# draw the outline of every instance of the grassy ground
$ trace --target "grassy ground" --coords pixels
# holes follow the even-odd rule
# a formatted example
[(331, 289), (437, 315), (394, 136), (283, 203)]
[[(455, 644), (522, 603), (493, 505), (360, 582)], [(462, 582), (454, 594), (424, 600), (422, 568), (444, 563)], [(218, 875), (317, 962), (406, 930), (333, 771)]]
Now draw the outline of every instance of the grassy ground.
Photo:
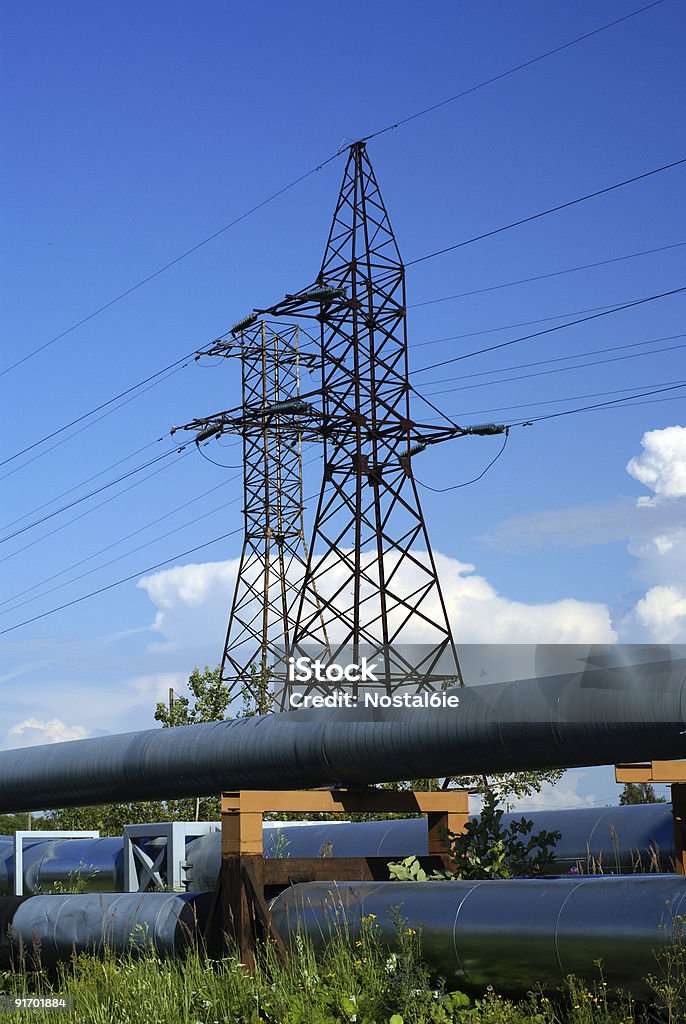
[[(19, 1021), (94, 1024), (229, 1024), (337, 1024), (341, 1022), (363, 1024), (577, 1024), (640, 1024), (659, 1018), (628, 998), (610, 994), (599, 970), (597, 984), (592, 989), (571, 978), (560, 995), (533, 993), (515, 1002), (490, 991), (477, 1000), (451, 990), (432, 979), (421, 957), (421, 938), (413, 929), (399, 928), (397, 953), (389, 954), (377, 940), (372, 916), (365, 920), (361, 938), (354, 942), (334, 937), (318, 960), (308, 942), (299, 939), (286, 967), (280, 964), (271, 949), (264, 949), (254, 974), (248, 974), (235, 957), (211, 962), (192, 949), (184, 958), (162, 961), (153, 954), (137, 959), (112, 956), (104, 959), (82, 956), (54, 971), (0, 973), (0, 985), (7, 1008), (0, 1009), (0, 1022)], [(663, 962), (658, 962), (652, 984), (663, 1021), (673, 1024), (686, 1021), (686, 979), (683, 950), (679, 943)], [(72, 1009), (14, 1009), (14, 998), (60, 996), (72, 1004)]]

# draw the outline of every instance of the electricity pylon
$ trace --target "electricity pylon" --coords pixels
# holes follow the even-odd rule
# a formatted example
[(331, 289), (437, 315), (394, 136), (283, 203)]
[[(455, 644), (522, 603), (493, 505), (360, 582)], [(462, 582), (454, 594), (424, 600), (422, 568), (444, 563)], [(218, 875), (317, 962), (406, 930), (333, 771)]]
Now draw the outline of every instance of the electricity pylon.
[(259, 711), (268, 711), (267, 693), (274, 664), (282, 664), (292, 644), (292, 628), (305, 577), (307, 554), (303, 522), (302, 430), (300, 411), (301, 365), (310, 363), (312, 356), (300, 351), (300, 328), (291, 325), (256, 323), (253, 317), (234, 327), (230, 339), (217, 341), (204, 355), (241, 358), (242, 408), (198, 419), (180, 429), (195, 430), (198, 445), (221, 433), (239, 433), (243, 444), (244, 536), (221, 663), (221, 676), (232, 694), (241, 693), (251, 698)]
[[(196, 442), (230, 430), (244, 437), (246, 534), (222, 664), (226, 680), (250, 689), (251, 666), (271, 669), (270, 657), (280, 664), (279, 709), (287, 708), (294, 687), (285, 670), (284, 656), (318, 658), (330, 666), (366, 658), (375, 668), (374, 682), (340, 681), (336, 687), (356, 697), (361, 689), (381, 689), (385, 695), (436, 689), (463, 682), (456, 649), (413, 473), (413, 458), (429, 445), (470, 434), (487, 435), (506, 431), (499, 425), (461, 427), (449, 420), (444, 427), (413, 420), (410, 405), (404, 268), (388, 215), (363, 142), (352, 144), (321, 268), (314, 283), (266, 309), (257, 309), (232, 329), (233, 342), (218, 342), (213, 352), (224, 355), (240, 335), (243, 348), (243, 407), (185, 425), (199, 431)], [(281, 328), (279, 343), (267, 357), (265, 337), (276, 337), (280, 330), (257, 319), (261, 316), (311, 319), (319, 323), (319, 386), (301, 395), (299, 375), (286, 377), (288, 367), (299, 366), (296, 328)], [(317, 441), (323, 448), (324, 470), (309, 547), (304, 541), (301, 440)], [(235, 655), (239, 641), (259, 647), (259, 656), (248, 661)], [(332, 686), (315, 679), (297, 690), (330, 692)], [(262, 337), (252, 356), (251, 341)]]
[[(330, 637), (337, 651), (347, 650), (355, 662), (365, 653), (379, 666), (380, 687), (389, 695), (400, 688), (431, 689), (462, 681), (456, 649), (412, 469), (412, 456), (427, 445), (457, 434), (452, 428), (424, 428), (411, 417), (408, 363), (404, 266), (381, 194), (363, 142), (351, 146), (321, 269), (314, 284), (261, 313), (313, 318), (320, 323), (321, 373), (320, 402), (324, 456), (324, 477), (316, 510), (305, 579), (293, 628), (293, 653), (326, 647)], [(316, 588), (322, 608), (313, 615), (311, 594)]]

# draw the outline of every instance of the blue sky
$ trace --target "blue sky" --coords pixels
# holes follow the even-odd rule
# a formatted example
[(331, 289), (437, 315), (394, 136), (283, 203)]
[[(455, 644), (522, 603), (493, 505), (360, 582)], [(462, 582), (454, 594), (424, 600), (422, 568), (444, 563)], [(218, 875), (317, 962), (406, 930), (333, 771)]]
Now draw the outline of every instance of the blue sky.
[[(341, 146), (634, 10), (639, 3), (424, 3), (244, 5), (220, 3), (71, 4), (7, 3), (2, 8), (2, 371), (331, 155)], [(674, 569), (684, 564), (684, 437), (681, 399), (561, 418), (513, 430), (505, 455), (479, 484), (443, 495), (421, 491), (430, 534), (452, 588), (457, 641), (483, 640), (484, 623), (496, 622), (496, 640), (514, 638), (499, 626), (515, 617), (528, 641), (560, 639), (563, 618), (576, 640), (685, 640), (686, 599)], [(667, 0), (649, 11), (378, 138), (368, 148), (406, 261), (684, 157), (683, 5)], [(251, 308), (310, 282), (318, 268), (344, 164), (341, 158), (1, 378), (3, 459), (216, 337)], [(681, 167), (408, 269), (408, 303), (408, 318), (413, 369), (571, 319), (579, 311), (615, 305), (683, 286), (686, 233), (683, 198), (686, 171)], [(198, 664), (219, 660), (231, 567), (207, 568), (239, 554), (239, 535), (173, 562), (174, 571), (140, 587), (135, 580), (0, 637), (0, 743), (149, 726), (154, 701)], [(192, 452), (124, 493), (137, 476), (1, 544), (2, 629), (240, 527), (238, 481)], [(412, 378), (445, 411), (469, 422), (518, 419), (591, 403), (581, 396), (682, 381), (685, 301), (681, 294)], [(46, 444), (0, 468), (4, 536), (167, 449), (161, 438), (176, 423), (237, 403), (237, 367), (190, 365), (41, 457)], [(473, 477), (493, 457), (500, 440), (472, 438), (424, 454), (414, 470), (421, 481), (440, 487)], [(582, 352), (591, 361), (639, 352), (640, 357), (497, 384), (491, 381), (535, 371), (510, 367)], [(433, 300), (669, 245), (671, 249), (582, 271), (439, 302)], [(15, 595), (112, 544), (110, 550), (21, 597)], [(216, 486), (216, 490), (123, 543), (120, 539)], [(149, 545), (69, 585), (64, 581), (143, 544)], [(652, 344), (598, 356), (597, 350), (639, 342)], [(18, 602), (57, 585), (57, 590), (19, 608)], [(641, 617), (635, 608), (658, 587)], [(504, 372), (461, 380), (459, 374)]]

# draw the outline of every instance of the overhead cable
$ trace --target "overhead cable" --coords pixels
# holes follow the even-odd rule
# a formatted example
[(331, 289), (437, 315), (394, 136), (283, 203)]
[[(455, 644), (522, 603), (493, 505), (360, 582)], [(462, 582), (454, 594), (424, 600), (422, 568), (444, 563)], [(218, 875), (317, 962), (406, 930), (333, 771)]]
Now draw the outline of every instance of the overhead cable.
[(665, 245), (650, 249), (567, 268), (552, 272), (545, 273), (488, 286), (468, 291), (435, 298), (409, 304), (407, 308), (416, 308), (461, 298), (482, 294), (566, 275), (585, 270), (604, 266), (682, 247), (686, 245), (684, 241)]
[[(59, 524), (23, 546), (0, 558), (0, 564), (13, 558), (86, 517), (130, 491), (152, 479), (172, 466), (176, 466), (178, 462), (163, 462), (158, 468), (146, 474), (120, 490), (75, 516)], [(191, 454), (192, 450), (189, 446), (179, 457), (179, 461)]]
[(0, 606), (4, 605), (23, 596), (44, 585), (49, 583), (75, 569), (87, 562), (152, 527), (169, 518), (205, 497), (232, 482), (237, 477), (230, 477), (180, 505), (138, 528), (60, 570), (4, 600), (0, 602)]
[(181, 453), (186, 445), (175, 447), (136, 467), (67, 504), (24, 526), (0, 538), (0, 544), (4, 543), (47, 521), (57, 515), (72, 508), (90, 498), (142, 471), (172, 455)]
[(465, 487), (473, 484), (481, 480), (495, 464), (503, 454), (507, 445), (509, 437), (509, 428), (505, 430), (503, 442), (499, 450), (495, 456), (482, 471), (479, 475), (469, 480), (445, 487), (434, 487), (421, 481), (416, 478), (416, 482), (426, 489), (436, 493), (443, 493)]
[(500, 81), (520, 71), (530, 67), (548, 58), (619, 25), (662, 4), (665, 0), (653, 0), (655, 1), (612, 21), (604, 24), (592, 30), (497, 74), (453, 95), (443, 99), (392, 123), (364, 137), (363, 141), (369, 141), (405, 125), (415, 120)]
[(520, 219), (429, 253), (408, 262), (405, 266), (410, 267), (465, 246), (494, 236), (509, 230), (532, 222), (557, 212), (567, 209), (650, 177), (657, 174), (686, 164), (686, 157), (684, 157), (595, 191), (527, 216)]
[(649, 356), (652, 357), (658, 354), (682, 349), (686, 347), (686, 343), (669, 346), (644, 352), (638, 352), (566, 366), (562, 366), (552, 369), (492, 380), (476, 384), (460, 385), (453, 387), (427, 392), (432, 396), (466, 390), (478, 389), (503, 384), (509, 384), (523, 380), (586, 368)]
[(201, 544), (131, 574), (125, 577), (62, 604), (9, 627), (0, 630), (0, 636), (14, 631), (19, 628), (52, 615), (60, 611), (78, 604), (95, 596), (99, 595), (165, 566), (179, 559), (195, 553), (238, 533), (242, 532), (242, 527), (232, 530)]
[[(337, 151), (217, 230), (91, 312), (58, 334), (54, 336), (1, 371), (1, 377), (63, 338), (176, 265), (233, 227), (272, 202), (329, 164), (341, 154), (342, 147)], [(653, 0), (653, 2), (546, 51), (466, 89), (396, 121), (364, 137), (363, 141), (368, 141), (400, 127), (529, 67), (621, 24), (662, 4), (665, 0)], [(413, 263), (430, 258), (426, 255)]]
[(409, 374), (416, 374), (464, 360), (471, 357), (502, 349), (518, 343), (559, 331), (580, 324), (592, 321), (618, 312), (682, 293), (686, 290), (686, 285), (663, 292), (648, 296), (612, 307), (603, 311), (570, 321), (536, 332), (477, 350), (442, 360), (430, 365), (411, 370)]

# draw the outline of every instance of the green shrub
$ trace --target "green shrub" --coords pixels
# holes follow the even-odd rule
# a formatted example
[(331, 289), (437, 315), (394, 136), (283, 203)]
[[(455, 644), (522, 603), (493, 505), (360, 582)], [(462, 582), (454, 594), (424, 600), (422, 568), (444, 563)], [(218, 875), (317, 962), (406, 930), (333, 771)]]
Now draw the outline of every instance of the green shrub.
[(469, 880), (495, 878), (532, 877), (538, 875), (543, 867), (554, 862), (554, 847), (561, 837), (558, 831), (542, 831), (532, 835), (533, 821), (523, 818), (511, 822), (506, 828), (502, 823), (503, 809), (498, 806), (497, 795), (489, 788), (484, 795), (484, 804), (479, 818), (470, 818), (462, 833), (449, 833), (445, 836), (446, 850), (454, 866), (454, 872), (437, 871), (427, 874), (415, 856), (399, 862), (389, 862), (388, 867), (391, 880), (416, 881), (451, 879)]

